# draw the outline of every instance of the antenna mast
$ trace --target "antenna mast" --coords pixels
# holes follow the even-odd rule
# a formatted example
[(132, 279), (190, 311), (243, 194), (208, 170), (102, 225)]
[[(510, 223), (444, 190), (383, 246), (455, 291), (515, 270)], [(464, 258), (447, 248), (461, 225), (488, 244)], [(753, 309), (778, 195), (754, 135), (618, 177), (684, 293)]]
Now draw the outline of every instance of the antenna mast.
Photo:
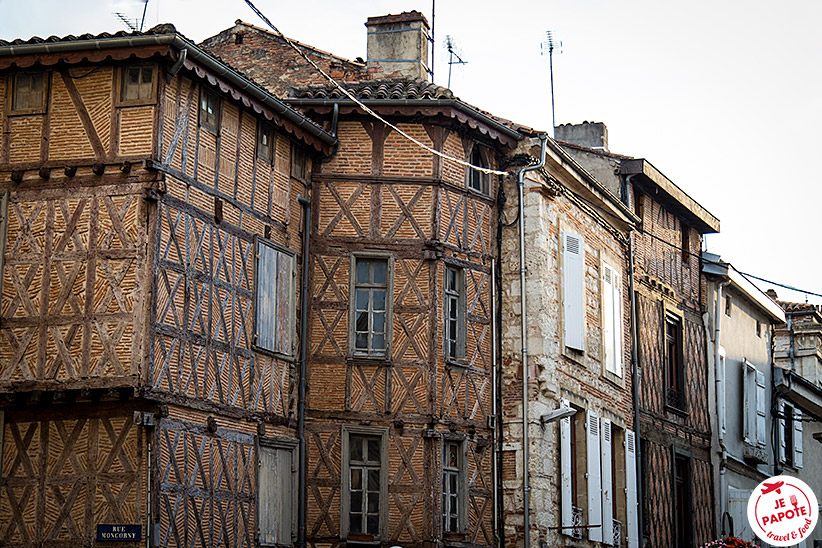
[(448, 63), (449, 67), (448, 78), (448, 84), (447, 86), (450, 90), (451, 84), (451, 70), (453, 64), (467, 64), (467, 62), (461, 59), (458, 53), (455, 52), (456, 45), (453, 39), (450, 35), (446, 35), (445, 46), (449, 54), (449, 59)]
[(554, 88), (553, 67), (553, 52), (555, 48), (560, 48), (562, 47), (562, 42), (555, 39), (551, 30), (547, 30), (545, 34), (547, 39), (541, 44), (541, 55), (545, 55), (546, 49), (549, 57), (550, 80), (551, 96), (552, 128), (552, 136), (555, 136), (555, 129), (556, 125), (555, 114)]

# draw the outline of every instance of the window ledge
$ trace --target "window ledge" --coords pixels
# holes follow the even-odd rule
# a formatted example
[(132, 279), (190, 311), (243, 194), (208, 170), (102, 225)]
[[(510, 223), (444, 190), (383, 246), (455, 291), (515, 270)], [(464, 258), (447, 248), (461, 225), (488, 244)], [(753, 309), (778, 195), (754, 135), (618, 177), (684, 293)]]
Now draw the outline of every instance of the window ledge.
[(584, 366), (585, 350), (579, 350), (563, 345), (562, 350), (562, 355), (572, 361)]
[(355, 355), (353, 356), (347, 356), (346, 361), (347, 365), (359, 365), (382, 366), (392, 366), (392, 360), (386, 356), (375, 356)]
[(680, 409), (669, 404), (666, 404), (665, 407), (666, 411), (673, 413), (680, 416), (685, 417), (689, 416), (690, 412), (688, 410), (684, 409)]
[(456, 368), (463, 370), (468, 368), (469, 365), (466, 359), (462, 358), (455, 358), (445, 357), (444, 360), (447, 367)]
[(602, 373), (601, 378), (621, 389), (625, 388), (624, 371), (622, 377), (606, 369)]

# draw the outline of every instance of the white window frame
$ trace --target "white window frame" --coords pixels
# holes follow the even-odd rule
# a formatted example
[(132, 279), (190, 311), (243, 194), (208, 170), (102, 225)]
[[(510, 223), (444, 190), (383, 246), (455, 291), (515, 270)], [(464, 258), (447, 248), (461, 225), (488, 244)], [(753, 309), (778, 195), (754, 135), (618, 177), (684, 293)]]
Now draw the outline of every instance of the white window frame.
[[(375, 359), (387, 362), (391, 360), (392, 352), (393, 317), (393, 290), (394, 260), (393, 255), (382, 253), (357, 253), (352, 254), (350, 259), (349, 314), (349, 345), (348, 358), (354, 358)], [(364, 350), (357, 350), (356, 345), (356, 321), (357, 305), (356, 300), (357, 288), (368, 289), (378, 289), (377, 285), (370, 283), (357, 283), (357, 267), (359, 262), (365, 260), (386, 261), (385, 301), (384, 338), (384, 349), (380, 350), (371, 349), (371, 340), (369, 336), (368, 348)], [(369, 324), (373, 320), (370, 311), (369, 313)], [(371, 326), (369, 325), (369, 333), (373, 333)]]
[[(297, 472), (298, 467), (297, 458), (298, 453), (296, 441), (288, 439), (270, 439), (260, 437), (258, 447), (259, 454), (258, 461), (258, 505), (256, 514), (257, 524), (257, 535), (260, 546), (291, 546), (296, 539), (297, 535)], [(281, 476), (283, 471), (275, 468), (280, 463), (279, 458), (280, 453), (290, 455), (291, 465), (286, 479)], [(275, 466), (273, 477), (275, 485), (266, 485), (263, 481), (263, 468), (266, 464)], [(288, 520), (289, 530), (287, 539), (280, 537), (280, 532), (283, 526), (283, 520)], [(276, 514), (271, 522), (266, 522), (267, 508)], [(278, 500), (281, 504), (270, 504), (269, 497)], [(266, 457), (267, 452), (273, 455), (273, 460)], [(273, 537), (267, 533), (268, 529), (273, 529)]]
[(348, 540), (350, 535), (349, 524), (350, 499), (351, 495), (350, 482), (350, 436), (355, 435), (368, 436), (379, 438), (381, 444), (380, 455), (381, 459), (380, 470), (379, 533), (370, 540), (351, 540), (350, 542), (362, 542), (367, 543), (376, 542), (387, 539), (388, 509), (388, 492), (389, 472), (388, 468), (389, 434), (388, 428), (380, 428), (350, 425), (342, 425), (341, 454), (341, 478), (340, 529), (341, 539)]
[[(468, 486), (466, 469), (467, 457), (467, 444), (463, 437), (444, 434), (441, 443), (441, 464), (442, 468), (441, 479), (441, 505), (440, 512), (441, 516), (440, 525), (443, 534), (453, 534), (462, 535), (468, 531), (467, 520)], [(457, 529), (453, 531), (447, 530), (446, 523), (446, 513), (449, 504), (447, 500), (449, 495), (453, 495), (446, 481), (446, 474), (457, 474), (457, 490), (455, 499), (457, 507)], [(454, 443), (457, 447), (458, 462), (456, 467), (447, 466), (446, 461), (448, 457), (448, 447)]]
[[(444, 269), (443, 292), (443, 354), (446, 362), (459, 365), (465, 365), (466, 357), (466, 282), (465, 269), (451, 264), (446, 264)], [(455, 272), (455, 288), (449, 288), (449, 276), (451, 272)], [(451, 319), (451, 306), (452, 302), (456, 308), (456, 318)], [(452, 356), (450, 349), (451, 339), (455, 340), (455, 351)], [(452, 333), (452, 321), (455, 325), (456, 333)]]
[[(466, 168), (466, 187), (471, 190), (486, 196), (490, 195), (490, 174), (473, 168)], [(490, 165), (489, 156), (490, 149), (478, 143), (474, 143), (466, 159), (468, 163), (484, 168), (489, 168)]]
[[(264, 238), (257, 236), (255, 240), (254, 284), (254, 326), (253, 349), (268, 354), (290, 358), (294, 356), (295, 346), (296, 256), (294, 251), (282, 247)], [(276, 265), (274, 278), (261, 274), (260, 261), (271, 260), (263, 257), (268, 253), (272, 253)], [(261, 316), (268, 310), (273, 311), (273, 319), (267, 318), (263, 322)], [(280, 290), (282, 287), (287, 295), (287, 302), (282, 302)], [(287, 337), (284, 342), (279, 341), (282, 336)], [(285, 261), (286, 265), (281, 265), (281, 261)]]
[(743, 442), (751, 446), (766, 447), (766, 411), (767, 407), (766, 398), (765, 373), (748, 360), (744, 359), (742, 364), (743, 370)]

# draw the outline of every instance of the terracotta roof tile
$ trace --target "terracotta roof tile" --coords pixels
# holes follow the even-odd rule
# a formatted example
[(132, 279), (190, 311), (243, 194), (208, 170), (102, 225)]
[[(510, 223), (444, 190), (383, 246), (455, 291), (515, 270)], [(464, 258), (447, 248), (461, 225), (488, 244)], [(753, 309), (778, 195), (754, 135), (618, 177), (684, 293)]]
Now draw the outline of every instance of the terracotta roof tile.
[[(358, 82), (344, 82), (340, 83), (353, 95), (359, 100), (389, 99), (401, 100), (428, 99), (452, 99), (456, 98), (451, 90), (422, 79), (401, 78), (397, 79), (370, 80)], [(342, 91), (332, 84), (323, 84), (311, 85), (292, 89), (291, 94), (292, 98), (313, 99), (346, 99)]]
[(122, 37), (133, 37), (149, 35), (174, 34), (177, 33), (176, 28), (171, 24), (160, 24), (146, 31), (135, 31), (131, 32), (119, 31), (113, 34), (105, 32), (95, 35), (87, 33), (78, 36), (68, 35), (62, 37), (54, 36), (50, 36), (46, 38), (35, 36), (25, 40), (19, 38), (11, 41), (7, 41), (0, 39), (0, 46), (10, 46), (32, 44), (63, 42), (90, 40), (98, 40)]

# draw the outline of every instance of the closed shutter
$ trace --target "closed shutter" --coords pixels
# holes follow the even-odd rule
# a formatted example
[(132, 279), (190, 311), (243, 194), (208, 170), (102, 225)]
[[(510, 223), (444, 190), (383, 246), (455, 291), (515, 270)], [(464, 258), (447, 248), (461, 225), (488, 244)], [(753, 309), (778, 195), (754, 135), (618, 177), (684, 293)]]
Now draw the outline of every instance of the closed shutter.
[(780, 400), (777, 405), (777, 409), (779, 418), (778, 421), (778, 437), (779, 441), (778, 458), (780, 464), (785, 464), (786, 460), (786, 442), (785, 433), (786, 425), (784, 415), (785, 409), (784, 402)]
[(587, 411), (587, 427), (586, 443), (587, 455), (587, 485), (589, 540), (602, 542), (602, 504), (601, 493), (602, 489), (601, 476), (599, 422), (599, 415), (593, 411)]
[(615, 317), (614, 306), (614, 270), (609, 266), (603, 263), (602, 298), (602, 332), (604, 351), (604, 361), (606, 366), (606, 370), (615, 373), (616, 371), (615, 359), (616, 355), (615, 342), (615, 331), (616, 327), (614, 324)]
[(293, 480), (292, 467), (292, 460), (293, 452), (289, 449), (278, 449), (267, 447), (260, 447), (259, 476), (258, 525), (260, 544), (264, 546), (291, 544), (292, 538)]
[(743, 430), (744, 442), (751, 445), (755, 443), (756, 413), (756, 392), (755, 377), (756, 371), (753, 365), (744, 359), (742, 366), (743, 384)]
[(613, 510), (613, 505), (614, 495), (612, 491), (613, 483), (612, 456), (612, 425), (610, 420), (603, 418), (601, 420), (600, 442), (601, 456), (602, 485), (601, 498), (603, 532), (602, 530), (603, 543), (610, 545), (614, 545)]
[(562, 236), (563, 246), (563, 301), (565, 345), (570, 348), (584, 351), (584, 261), (583, 240), (581, 236), (563, 232)]
[[(573, 535), (573, 507), (574, 503), (572, 485), (572, 465), (573, 453), (571, 445), (572, 439), (571, 431), (572, 425), (572, 417), (566, 417), (560, 420), (560, 458), (561, 492), (561, 519), (562, 533), (566, 535)], [(570, 406), (570, 401), (562, 399), (561, 406)]]
[(719, 370), (717, 374), (723, 380), (718, 391), (719, 425), (720, 429), (723, 434), (726, 433), (726, 417), (727, 413), (726, 406), (726, 387), (728, 383), (726, 372), (726, 353), (724, 348), (720, 345), (719, 350)]
[(623, 372), (623, 341), (622, 298), (622, 287), (621, 276), (614, 270), (613, 281), (613, 305), (614, 327), (613, 331), (614, 341), (614, 373), (621, 377)]
[(256, 295), (256, 325), (255, 344), (261, 348), (274, 351), (276, 347), (276, 323), (277, 319), (276, 294), (272, 288), (276, 287), (276, 282), (278, 270), (277, 265), (277, 251), (268, 244), (258, 241), (257, 252), (256, 285), (255, 289)]
[(277, 352), (287, 355), (293, 355), (293, 329), (292, 304), (294, 296), (294, 267), (295, 257), (278, 251), (278, 266), (276, 291), (277, 309), (276, 315), (277, 321), (276, 331), (277, 335), (276, 348)]
[(759, 447), (766, 447), (766, 410), (767, 408), (766, 395), (765, 372), (756, 370), (756, 442)]
[(628, 548), (639, 548), (638, 506), (637, 491), (636, 448), (636, 441), (634, 432), (630, 430), (626, 430), (625, 437), (625, 459), (626, 481), (627, 531)]
[(795, 468), (799, 469), (803, 468), (803, 441), (802, 436), (803, 432), (802, 413), (800, 409), (794, 409), (794, 420), (793, 424), (794, 430), (794, 434), (793, 438), (794, 446), (793, 450), (794, 454), (793, 462)]

